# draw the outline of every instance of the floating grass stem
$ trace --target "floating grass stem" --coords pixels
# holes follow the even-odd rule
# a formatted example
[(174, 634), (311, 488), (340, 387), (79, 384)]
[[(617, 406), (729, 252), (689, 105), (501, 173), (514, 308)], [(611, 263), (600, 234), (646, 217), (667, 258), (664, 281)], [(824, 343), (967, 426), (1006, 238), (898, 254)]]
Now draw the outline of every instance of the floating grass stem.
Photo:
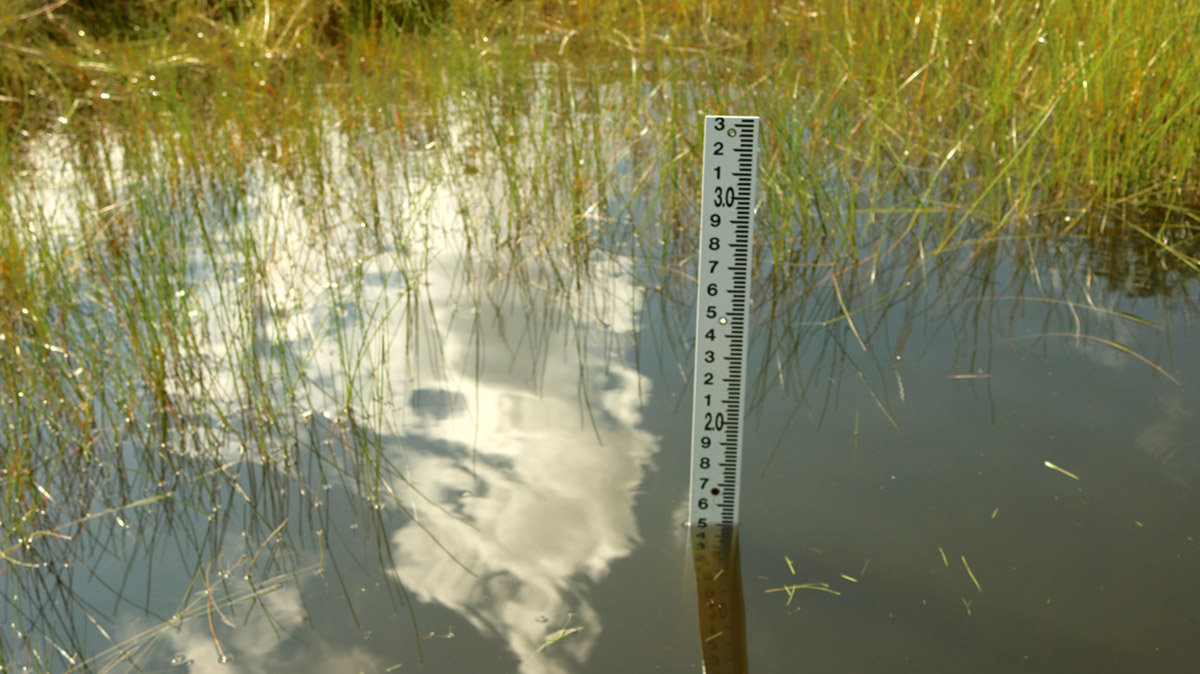
[(980, 584), (976, 577), (972, 571), (967, 561), (964, 556), (960, 556), (965, 569), (976, 588), (981, 593), (983, 592)]
[(1070, 478), (1075, 480), (1079, 480), (1079, 477), (1075, 474), (1062, 468), (1059, 466), (1047, 460), (1043, 463), (1046, 467), (1065, 475)]

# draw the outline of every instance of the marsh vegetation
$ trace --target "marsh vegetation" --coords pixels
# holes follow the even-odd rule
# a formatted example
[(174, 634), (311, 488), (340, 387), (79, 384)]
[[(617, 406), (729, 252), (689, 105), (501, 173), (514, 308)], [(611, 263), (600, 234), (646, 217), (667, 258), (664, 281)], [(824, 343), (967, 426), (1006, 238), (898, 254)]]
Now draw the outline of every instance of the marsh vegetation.
[(720, 111), (764, 118), (743, 548), (753, 662), (807, 660), (832, 672), (907, 660), (922, 671), (1096, 668), (1126, 659), (1145, 671), (1174, 671), (1197, 655), (1186, 627), (1195, 602), (1197, 430), (1196, 272), (1200, 254), (1200, 8), (1186, 2), (840, 2), (303, 0), (0, 0), (0, 566), (2, 671), (130, 671), (178, 665), (312, 670), (609, 671), (637, 662), (678, 670), (699, 656), (686, 634), (686, 579), (676, 579), (688, 409), (701, 118)]

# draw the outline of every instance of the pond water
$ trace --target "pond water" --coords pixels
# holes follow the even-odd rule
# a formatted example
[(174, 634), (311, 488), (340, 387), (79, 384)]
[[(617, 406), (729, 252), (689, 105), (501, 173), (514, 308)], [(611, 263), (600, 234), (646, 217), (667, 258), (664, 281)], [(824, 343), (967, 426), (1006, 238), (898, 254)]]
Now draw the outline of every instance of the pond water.
[[(79, 468), (77, 494), (59, 493), (45, 514), (56, 528), (8, 551), (2, 573), (5, 671), (384, 672), (522, 672), (701, 671), (701, 638), (686, 519), (694, 286), (685, 274), (658, 265), (660, 232), (648, 222), (639, 241), (611, 233), (575, 244), (517, 244), (496, 222), (497, 187), (478, 175), (450, 187), (404, 187), (406, 211), (379, 237), (345, 205), (325, 228), (288, 181), (258, 169), (239, 177), (250, 193), (196, 185), (192, 207), (163, 203), (164, 219), (207, 213), (179, 249), (178, 308), (192, 319), (191, 361), (167, 385), (170, 414), (145, 403), (155, 392), (99, 389), (97, 435), (114, 453)], [(868, 249), (854, 261), (816, 265), (780, 283), (763, 250), (753, 312), (739, 538), (747, 671), (1084, 672), (1119, 670), (1178, 672), (1195, 662), (1200, 552), (1200, 421), (1193, 410), (1200, 376), (1195, 282), (1150, 249), (1067, 239), (999, 241), (932, 256), (918, 246)], [(97, 328), (124, 325), (97, 306)], [(824, 582), (832, 592), (781, 587)]]

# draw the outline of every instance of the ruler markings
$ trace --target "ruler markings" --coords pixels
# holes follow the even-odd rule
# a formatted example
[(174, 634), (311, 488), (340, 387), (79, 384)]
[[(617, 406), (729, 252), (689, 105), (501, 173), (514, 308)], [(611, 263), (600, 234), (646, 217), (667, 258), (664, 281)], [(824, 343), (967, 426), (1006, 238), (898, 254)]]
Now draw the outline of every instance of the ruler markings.
[(705, 119), (695, 358), (689, 519), (696, 573), (704, 667), (713, 674), (743, 674), (747, 671), (744, 608), (737, 538), (738, 502), (743, 433), (741, 424), (748, 332), (747, 312), (752, 260), (749, 253), (753, 237), (759, 119), (755, 117), (709, 117)]
[(710, 116), (705, 119), (698, 288), (695, 377), (692, 438), (689, 521), (695, 529), (719, 524), (737, 524), (743, 429), (741, 422), (748, 334), (747, 318), (752, 260), (750, 254), (753, 238), (759, 122), (757, 117)]

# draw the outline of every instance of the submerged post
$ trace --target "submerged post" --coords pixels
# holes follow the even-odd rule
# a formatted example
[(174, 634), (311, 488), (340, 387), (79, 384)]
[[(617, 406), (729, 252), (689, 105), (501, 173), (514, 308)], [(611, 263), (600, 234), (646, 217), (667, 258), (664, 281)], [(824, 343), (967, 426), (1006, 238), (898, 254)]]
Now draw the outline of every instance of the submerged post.
[(696, 577), (701, 649), (708, 674), (743, 674), (747, 673), (745, 621), (737, 532), (743, 431), (745, 369), (749, 329), (749, 297), (753, 257), (754, 207), (756, 195), (759, 117), (707, 116), (705, 122), (699, 253), (689, 505), (690, 545)]

